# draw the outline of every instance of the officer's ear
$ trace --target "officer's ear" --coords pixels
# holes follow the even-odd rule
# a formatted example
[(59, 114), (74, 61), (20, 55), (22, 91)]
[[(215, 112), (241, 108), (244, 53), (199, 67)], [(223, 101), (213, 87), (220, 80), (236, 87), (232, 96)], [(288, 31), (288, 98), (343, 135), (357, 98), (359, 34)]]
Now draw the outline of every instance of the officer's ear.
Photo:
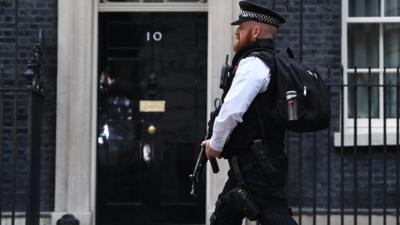
[(260, 26), (259, 25), (255, 25), (252, 30), (252, 38), (253, 40), (257, 40), (260, 36), (262, 31)]

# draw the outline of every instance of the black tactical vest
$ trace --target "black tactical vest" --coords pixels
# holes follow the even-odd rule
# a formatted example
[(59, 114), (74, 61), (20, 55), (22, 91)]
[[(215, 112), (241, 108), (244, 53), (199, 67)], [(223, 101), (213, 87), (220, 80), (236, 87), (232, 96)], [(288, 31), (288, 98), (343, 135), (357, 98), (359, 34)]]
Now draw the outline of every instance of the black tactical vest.
[[(270, 82), (266, 91), (258, 95), (251, 104), (246, 112), (243, 116), (243, 122), (238, 124), (234, 129), (224, 147), (221, 155), (225, 158), (229, 158), (242, 152), (247, 151), (254, 140), (261, 139), (266, 143), (270, 152), (281, 153), (284, 148), (284, 143), (285, 129), (277, 124), (271, 118), (264, 116), (261, 118), (258, 117), (256, 108), (257, 104), (266, 104), (270, 101), (273, 101), (273, 92), (275, 86), (273, 76), (271, 76)], [(227, 87), (224, 91), (222, 101), (229, 90), (236, 72), (237, 67), (241, 59), (248, 57), (252, 53), (256, 51), (264, 51), (267, 49), (274, 52), (274, 42), (271, 40), (262, 39), (264, 40), (258, 40), (243, 47), (234, 57), (232, 63), (232, 70), (229, 77)], [(272, 73), (275, 73), (274, 61), (271, 57), (271, 63), (267, 63)], [(260, 123), (263, 123), (264, 132), (261, 132), (261, 127)], [(263, 109), (266, 107), (259, 107), (259, 109)], [(266, 137), (261, 137), (263, 133)]]

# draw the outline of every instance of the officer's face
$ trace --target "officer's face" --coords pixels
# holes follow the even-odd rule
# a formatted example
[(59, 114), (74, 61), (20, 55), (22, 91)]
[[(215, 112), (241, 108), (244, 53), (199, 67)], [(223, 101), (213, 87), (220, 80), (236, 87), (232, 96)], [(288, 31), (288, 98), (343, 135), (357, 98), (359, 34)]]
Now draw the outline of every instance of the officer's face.
[(244, 21), (246, 22), (242, 22), (236, 29), (235, 33), (234, 50), (236, 52), (237, 52), (245, 45), (252, 41), (252, 33), (253, 25), (252, 21)]

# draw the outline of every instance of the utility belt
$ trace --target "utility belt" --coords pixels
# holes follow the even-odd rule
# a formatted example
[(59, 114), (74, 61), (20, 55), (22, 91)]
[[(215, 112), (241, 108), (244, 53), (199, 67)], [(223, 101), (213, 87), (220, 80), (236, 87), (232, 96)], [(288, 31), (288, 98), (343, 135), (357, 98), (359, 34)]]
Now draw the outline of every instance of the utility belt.
[(238, 154), (229, 158), (229, 162), (230, 166), (233, 170), (236, 178), (239, 184), (239, 188), (234, 189), (225, 195), (225, 201), (232, 202), (235, 208), (243, 213), (247, 218), (251, 220), (255, 220), (262, 214), (274, 213), (287, 214), (291, 216), (291, 210), (287, 207), (263, 207), (262, 210), (254, 199), (250, 190), (247, 186), (244, 179), (242, 175), (241, 169), (247, 169), (244, 167), (252, 166), (256, 163), (260, 166), (267, 175), (269, 175), (277, 172), (277, 170), (269, 159), (264, 147), (262, 146), (262, 142), (256, 139), (247, 151), (242, 151)]

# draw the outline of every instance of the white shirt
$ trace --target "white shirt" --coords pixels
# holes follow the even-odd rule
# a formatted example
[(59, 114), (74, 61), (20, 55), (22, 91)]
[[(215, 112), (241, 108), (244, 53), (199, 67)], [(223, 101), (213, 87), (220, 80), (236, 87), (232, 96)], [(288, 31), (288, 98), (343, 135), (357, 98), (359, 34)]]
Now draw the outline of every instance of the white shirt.
[(241, 60), (239, 64), (231, 86), (224, 100), (223, 104), (219, 113), (215, 120), (213, 128), (213, 134), (211, 138), (210, 145), (216, 151), (221, 152), (224, 146), (233, 130), (239, 123), (243, 122), (242, 118), (245, 112), (246, 112), (256, 96), (261, 93), (266, 91), (270, 80), (270, 70), (261, 59), (254, 57), (248, 57)]

